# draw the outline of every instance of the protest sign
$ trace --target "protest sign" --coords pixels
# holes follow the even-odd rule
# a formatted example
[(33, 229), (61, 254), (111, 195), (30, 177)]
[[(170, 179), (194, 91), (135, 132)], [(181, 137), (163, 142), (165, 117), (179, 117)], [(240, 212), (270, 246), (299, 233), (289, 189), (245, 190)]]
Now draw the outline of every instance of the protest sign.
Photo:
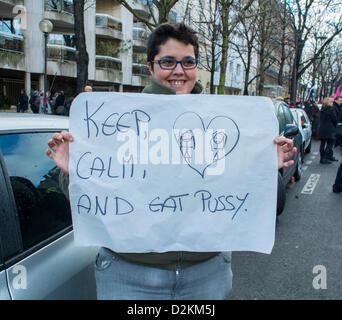
[(277, 163), (276, 146), (272, 140), (278, 135), (278, 124), (273, 104), (269, 98), (255, 97), (199, 95), (161, 95), (93, 92), (80, 94), (73, 102), (70, 118), (70, 131), (75, 140), (70, 145), (70, 160), (69, 164), (70, 180), (69, 190), (76, 244), (103, 246), (118, 252), (215, 251), (249, 250), (270, 253), (274, 244), (277, 192)]

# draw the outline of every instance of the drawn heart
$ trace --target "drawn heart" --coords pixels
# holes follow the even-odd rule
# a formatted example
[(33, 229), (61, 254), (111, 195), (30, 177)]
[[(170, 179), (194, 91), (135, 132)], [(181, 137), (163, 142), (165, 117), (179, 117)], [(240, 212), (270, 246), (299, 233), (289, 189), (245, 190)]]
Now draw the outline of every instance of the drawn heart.
[(240, 133), (238, 126), (234, 120), (226, 116), (217, 116), (207, 120), (207, 126), (201, 116), (194, 112), (185, 112), (178, 116), (174, 122), (173, 132), (179, 147), (183, 158), (189, 167), (199, 174), (203, 179), (205, 174), (206, 169), (222, 159), (226, 158), (234, 149), (239, 141)]

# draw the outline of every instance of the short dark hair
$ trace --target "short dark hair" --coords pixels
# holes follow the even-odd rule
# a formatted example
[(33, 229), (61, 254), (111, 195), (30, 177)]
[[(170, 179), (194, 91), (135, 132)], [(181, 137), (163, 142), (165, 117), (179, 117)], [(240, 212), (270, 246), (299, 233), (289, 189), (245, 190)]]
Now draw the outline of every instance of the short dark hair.
[(168, 23), (164, 23), (157, 27), (152, 33), (149, 37), (147, 47), (147, 61), (149, 62), (153, 61), (155, 57), (160, 51), (160, 46), (167, 42), (171, 37), (185, 44), (191, 44), (194, 48), (195, 58), (198, 58), (199, 54), (199, 50), (198, 39), (195, 31), (183, 23), (178, 23), (174, 24)]

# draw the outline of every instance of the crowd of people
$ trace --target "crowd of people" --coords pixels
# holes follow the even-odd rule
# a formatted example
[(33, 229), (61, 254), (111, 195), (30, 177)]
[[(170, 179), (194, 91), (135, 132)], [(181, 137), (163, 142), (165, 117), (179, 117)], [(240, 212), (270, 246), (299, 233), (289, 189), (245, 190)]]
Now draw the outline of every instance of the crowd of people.
[[(46, 92), (46, 99), (44, 99), (44, 94), (43, 90), (40, 91), (36, 90), (32, 93), (30, 99), (28, 97), (24, 89), (21, 89), (21, 93), (19, 97), (19, 102), (17, 106), (17, 112), (23, 113), (30, 109), (32, 113), (51, 114), (69, 116), (70, 110), (71, 105), (75, 97), (66, 97), (64, 91), (55, 92), (52, 97), (50, 91)], [(87, 85), (84, 89), (85, 92), (91, 92), (93, 91), (91, 86)]]
[[(306, 101), (303, 103), (299, 102), (295, 103), (288, 99), (284, 99), (290, 108), (302, 108), (307, 114), (310, 120), (312, 127), (312, 137), (320, 141), (320, 164), (330, 164), (338, 160), (334, 155), (334, 148), (340, 148), (340, 153), (342, 157), (342, 97), (338, 95), (333, 98), (331, 97), (324, 98), (319, 109), (317, 102), (312, 102)], [(333, 185), (333, 192), (338, 193), (342, 192), (342, 162), (338, 169), (335, 181)]]

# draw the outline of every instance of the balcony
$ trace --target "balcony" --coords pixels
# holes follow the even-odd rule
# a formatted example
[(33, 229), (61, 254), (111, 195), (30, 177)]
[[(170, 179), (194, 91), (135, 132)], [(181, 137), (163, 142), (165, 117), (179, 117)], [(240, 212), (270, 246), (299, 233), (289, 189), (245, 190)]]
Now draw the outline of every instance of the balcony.
[(122, 30), (122, 22), (118, 19), (109, 15), (105, 14), (96, 14), (96, 35), (105, 38), (113, 38), (121, 40), (123, 39)]
[(24, 70), (25, 65), (24, 46), (24, 38), (21, 36), (0, 31), (0, 68), (6, 68), (20, 70)]
[(96, 55), (96, 81), (101, 81), (117, 83), (122, 83), (122, 64), (121, 59), (113, 57)]
[(49, 20), (53, 23), (54, 27), (54, 32), (59, 32), (63, 33), (73, 32), (74, 25), (73, 8), (73, 0), (45, 0), (45, 7), (44, 18)]
[(147, 44), (148, 37), (150, 36), (151, 32), (146, 26), (143, 26), (143, 24), (137, 23), (135, 23), (133, 27), (133, 45), (138, 47), (142, 47), (146, 48)]
[(15, 5), (19, 5), (20, 4), (22, 5), (24, 1), (22, 0), (0, 0), (0, 11), (2, 16), (4, 16), (8, 17), (13, 16), (13, 15), (12, 11)]
[(24, 40), (23, 36), (12, 34), (5, 32), (0, 31), (0, 50), (2, 50), (19, 53), (24, 53)]
[(133, 63), (132, 66), (132, 73), (133, 75), (142, 76), (150, 76), (150, 73), (147, 65), (143, 64)]
[(47, 56), (48, 60), (53, 60), (61, 62), (75, 62), (76, 60), (76, 50), (75, 48), (62, 45), (52, 44), (48, 44), (47, 47), (48, 48), (47, 52)]

